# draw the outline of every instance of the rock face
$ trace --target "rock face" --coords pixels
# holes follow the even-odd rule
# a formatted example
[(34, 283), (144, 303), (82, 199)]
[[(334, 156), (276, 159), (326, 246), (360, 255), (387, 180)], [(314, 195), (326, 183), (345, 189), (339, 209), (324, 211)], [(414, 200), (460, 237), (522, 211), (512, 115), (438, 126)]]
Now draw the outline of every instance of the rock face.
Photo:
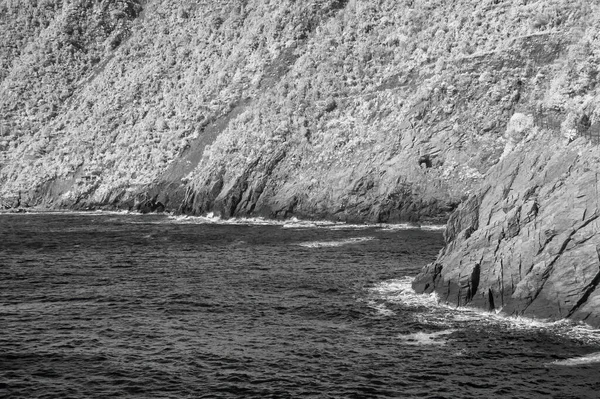
[(170, 210), (201, 214), (211, 211), (226, 216), (258, 214), (273, 217), (299, 216), (359, 221), (446, 220), (450, 212), (482, 181), (487, 170), (498, 161), (506, 146), (505, 127), (515, 111), (529, 114), (537, 108), (556, 110), (560, 122), (582, 111), (571, 99), (594, 91), (595, 43), (595, 5), (575, 2), (464, 0), (453, 2), (384, 0), (376, 4), (353, 0), (192, 2), (185, 0), (124, 1), (104, 0), (98, 2), (47, 0), (22, 4), (0, 2), (0, 23), (6, 39), (0, 43), (0, 207), (74, 208), (119, 207), (133, 210), (150, 197)]
[(599, 191), (600, 155), (596, 146), (581, 138), (566, 145), (563, 139), (549, 138), (528, 144), (507, 156), (489, 172), (487, 182), (454, 213), (448, 223), (446, 233), (446, 246), (436, 261), (421, 272), (414, 282), (414, 288), (419, 292), (437, 292), (443, 301), (462, 306), (475, 306), (508, 314), (551, 319), (569, 318), (600, 326), (600, 223)]

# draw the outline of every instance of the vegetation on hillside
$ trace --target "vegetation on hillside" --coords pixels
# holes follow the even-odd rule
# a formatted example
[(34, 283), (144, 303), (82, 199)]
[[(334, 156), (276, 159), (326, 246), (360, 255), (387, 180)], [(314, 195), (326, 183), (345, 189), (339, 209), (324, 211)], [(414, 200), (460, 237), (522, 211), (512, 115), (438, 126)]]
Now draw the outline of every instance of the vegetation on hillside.
[[(227, 2), (39, 0), (30, 2), (0, 1), (0, 25), (8, 34), (0, 44), (0, 123), (5, 127), (0, 142), (0, 205), (9, 206), (39, 204), (40, 189), (46, 182), (73, 179), (54, 205), (100, 204), (132, 196), (159, 181), (162, 173), (213, 124), (235, 109), (239, 113), (204, 154), (201, 164), (182, 181), (190, 186), (190, 205), (197, 213), (206, 211), (217, 202), (236, 197), (227, 212), (252, 211), (257, 202), (302, 213), (344, 217), (347, 212), (380, 221), (392, 216), (389, 209), (402, 209), (402, 218), (418, 202), (424, 216), (432, 216), (457, 202), (471, 190), (508, 147), (520, 144), (504, 132), (514, 112), (528, 114), (537, 109), (558, 113), (565, 122), (564, 135), (584, 116), (596, 121), (595, 94), (598, 65), (597, 6), (588, 1), (496, 0), (477, 1), (393, 0), (231, 1)], [(421, 168), (417, 159), (427, 156), (432, 168)], [(244, 194), (252, 204), (241, 209)]]

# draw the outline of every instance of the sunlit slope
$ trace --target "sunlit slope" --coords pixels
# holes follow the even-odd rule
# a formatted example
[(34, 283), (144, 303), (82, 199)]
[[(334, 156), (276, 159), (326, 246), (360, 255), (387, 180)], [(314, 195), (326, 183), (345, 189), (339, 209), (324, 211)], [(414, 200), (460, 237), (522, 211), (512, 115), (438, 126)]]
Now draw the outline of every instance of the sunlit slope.
[[(444, 217), (483, 180), (486, 171), (517, 144), (505, 128), (514, 113), (528, 115), (537, 110), (550, 110), (559, 118), (573, 124), (593, 101), (597, 44), (591, 18), (597, 7), (590, 2), (492, 1), (328, 1), (296, 2), (239, 1), (192, 4), (183, 1), (119, 2), (60, 2), (44, 17), (51, 20), (25, 32), (18, 51), (4, 48), (1, 93), (3, 136), (0, 140), (0, 199), (4, 207), (26, 206), (79, 207), (113, 205), (130, 207), (154, 196), (171, 208), (199, 213), (214, 211), (224, 215), (255, 214), (283, 217), (292, 214), (348, 220), (379, 221)], [(2, 23), (11, 34), (19, 29), (12, 23), (14, 2), (2, 2)], [(20, 10), (19, 18), (32, 16)]]

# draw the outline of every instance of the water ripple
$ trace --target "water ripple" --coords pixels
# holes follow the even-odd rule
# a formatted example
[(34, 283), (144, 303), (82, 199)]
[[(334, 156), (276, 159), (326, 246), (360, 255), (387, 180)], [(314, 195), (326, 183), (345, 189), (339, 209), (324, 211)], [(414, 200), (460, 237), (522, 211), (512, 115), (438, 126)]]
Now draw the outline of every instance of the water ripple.
[(438, 305), (435, 296), (417, 296), (410, 288), (411, 277), (425, 264), (434, 259), (443, 241), (439, 231), (388, 226), (348, 226), (292, 221), (296, 226), (259, 221), (205, 222), (153, 215), (97, 214), (0, 215), (0, 398), (104, 398), (113, 397), (208, 398), (323, 397), (336, 398), (433, 397), (466, 398), (554, 396), (596, 398), (598, 364), (592, 361), (600, 346), (585, 326), (537, 324)]

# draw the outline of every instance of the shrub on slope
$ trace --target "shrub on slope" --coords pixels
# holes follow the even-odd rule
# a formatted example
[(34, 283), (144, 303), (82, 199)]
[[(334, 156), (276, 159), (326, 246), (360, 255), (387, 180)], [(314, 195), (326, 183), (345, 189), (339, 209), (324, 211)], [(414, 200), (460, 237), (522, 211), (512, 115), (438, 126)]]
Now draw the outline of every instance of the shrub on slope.
[[(200, 213), (219, 206), (227, 213), (248, 213), (262, 208), (266, 213), (282, 215), (292, 210), (300, 213), (385, 220), (389, 218), (437, 215), (467, 194), (502, 153), (505, 145), (504, 128), (513, 113), (560, 103), (562, 114), (576, 107), (561, 87), (575, 79), (572, 75), (556, 78), (582, 38), (589, 37), (592, 50), (596, 48), (591, 29), (582, 25), (593, 10), (587, 2), (538, 1), (384, 1), (295, 1), (198, 2), (179, 1), (149, 1), (142, 12), (134, 2), (59, 2), (45, 29), (28, 31), (27, 46), (13, 57), (2, 84), (2, 123), (9, 126), (9, 134), (0, 140), (0, 197), (6, 206), (39, 204), (49, 181), (60, 187), (55, 205), (96, 204), (121, 200), (159, 182), (160, 176), (195, 140), (234, 109), (240, 111), (189, 177), (189, 209)], [(582, 83), (579, 98), (594, 90), (591, 83)], [(419, 168), (418, 158), (430, 158), (431, 168)]]

